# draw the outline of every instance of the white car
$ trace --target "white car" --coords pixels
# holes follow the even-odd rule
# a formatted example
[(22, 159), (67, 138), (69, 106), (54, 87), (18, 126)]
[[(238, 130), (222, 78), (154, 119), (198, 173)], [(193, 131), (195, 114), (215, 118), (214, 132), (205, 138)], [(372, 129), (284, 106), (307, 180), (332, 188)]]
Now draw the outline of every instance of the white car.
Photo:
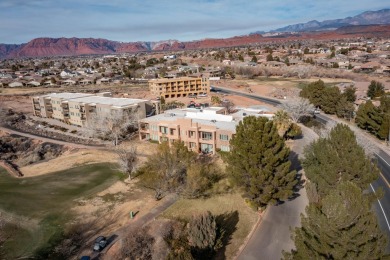
[(207, 94), (199, 94), (198, 97), (207, 97)]

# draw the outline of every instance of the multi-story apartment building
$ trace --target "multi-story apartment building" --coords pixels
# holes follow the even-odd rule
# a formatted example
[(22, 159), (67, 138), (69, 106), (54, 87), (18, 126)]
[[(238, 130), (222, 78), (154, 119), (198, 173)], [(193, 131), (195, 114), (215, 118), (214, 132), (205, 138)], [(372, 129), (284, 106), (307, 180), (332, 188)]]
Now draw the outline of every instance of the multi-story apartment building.
[(166, 111), (165, 113), (140, 120), (139, 131), (140, 140), (151, 140), (161, 142), (166, 141), (170, 142), (179, 141), (183, 141), (188, 148), (196, 152), (214, 153), (218, 150), (225, 151), (230, 151), (229, 142), (235, 133), (237, 124), (246, 116), (250, 115), (272, 117), (273, 113), (265, 113), (256, 109), (246, 110), (241, 110), (231, 115), (225, 115), (226, 109), (221, 107), (211, 107), (200, 110), (194, 109), (178, 109)]
[(210, 84), (208, 78), (204, 77), (195, 78), (191, 77), (181, 77), (177, 78), (173, 78), (167, 79), (169, 78), (159, 79), (153, 79), (149, 81), (149, 86), (151, 93), (157, 97), (163, 97), (166, 99), (173, 98), (186, 97), (190, 95), (209, 94), (210, 90)]
[(39, 117), (52, 118), (70, 124), (80, 126), (86, 126), (92, 119), (101, 118), (120, 113), (125, 111), (132, 112), (134, 117), (138, 119), (157, 113), (159, 113), (159, 102), (139, 99), (119, 98), (114, 98), (107, 96), (109, 93), (103, 93), (100, 95), (76, 93), (53, 93), (46, 95), (33, 97), (32, 99), (34, 115)]

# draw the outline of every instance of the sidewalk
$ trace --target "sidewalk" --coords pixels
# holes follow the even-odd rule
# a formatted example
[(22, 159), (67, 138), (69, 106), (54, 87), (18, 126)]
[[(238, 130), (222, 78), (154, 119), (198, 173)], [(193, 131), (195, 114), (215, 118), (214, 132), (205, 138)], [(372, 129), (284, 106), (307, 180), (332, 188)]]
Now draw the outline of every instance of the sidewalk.
[[(350, 128), (355, 134), (358, 140), (359, 144), (363, 146), (363, 148), (367, 149), (376, 149), (373, 146), (380, 149), (384, 152), (390, 156), (390, 146), (386, 145), (385, 141), (380, 140), (371, 134), (360, 128), (352, 121), (348, 121), (343, 119), (341, 119), (334, 115), (322, 114), (321, 115), (321, 116), (326, 117), (332, 120), (337, 123), (342, 123), (348, 125)], [(360, 142), (364, 140), (359, 140), (359, 137), (366, 139), (363, 141), (367, 141), (369, 146), (372, 146), (368, 148), (367, 144), (363, 144)], [(379, 151), (372, 151), (372, 150), (368, 152), (373, 152), (377, 153)]]

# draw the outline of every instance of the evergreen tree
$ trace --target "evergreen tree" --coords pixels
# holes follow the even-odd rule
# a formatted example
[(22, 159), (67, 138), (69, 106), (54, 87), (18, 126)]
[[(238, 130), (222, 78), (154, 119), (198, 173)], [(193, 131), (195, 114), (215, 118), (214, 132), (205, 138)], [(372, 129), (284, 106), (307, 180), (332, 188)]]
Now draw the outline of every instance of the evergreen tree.
[(367, 91), (367, 96), (371, 98), (379, 97), (385, 94), (384, 85), (380, 82), (374, 81), (373, 79), (370, 84)]
[(336, 113), (338, 117), (348, 119), (352, 119), (355, 109), (354, 105), (352, 102), (348, 101), (346, 96), (342, 96), (338, 103), (337, 104), (336, 109)]
[(322, 92), (322, 97), (321, 101), (320, 106), (323, 111), (328, 114), (336, 114), (336, 107), (341, 98), (341, 93), (338, 87), (334, 86), (335, 87), (329, 87), (325, 88)]
[(295, 229), (295, 233), (294, 240), (296, 248), (290, 253), (284, 253), (285, 259), (380, 259), (385, 255), (386, 238), (381, 232), (378, 227), (376, 217), (371, 211), (371, 205), (370, 201), (366, 196), (362, 194), (362, 190), (352, 182), (343, 182), (330, 194), (325, 197), (320, 204), (310, 203), (306, 210), (306, 216), (301, 215), (301, 227)]
[(273, 53), (269, 53), (266, 57), (266, 60), (269, 61), (274, 61), (272, 54)]
[(321, 80), (317, 80), (319, 81), (313, 82), (302, 88), (302, 91), (300, 92), (300, 96), (309, 99), (311, 103), (317, 107), (317, 106), (321, 106), (322, 102), (322, 95), (325, 88), (326, 88), (324, 82)]
[(356, 88), (352, 86), (350, 86), (346, 88), (345, 89), (342, 95), (343, 96), (345, 96), (348, 102), (355, 102), (356, 100)]
[(209, 211), (203, 213), (198, 215), (194, 215), (191, 219), (188, 225), (188, 240), (189, 244), (195, 251), (199, 251), (199, 253), (202, 251), (209, 251), (208, 253), (212, 252), (217, 240), (217, 226), (215, 218)]
[(383, 115), (381, 113), (380, 109), (374, 106), (371, 101), (367, 101), (365, 104), (361, 104), (358, 109), (356, 116), (355, 121), (359, 127), (368, 131), (374, 134), (374, 135), (378, 135), (378, 133), (382, 124), (383, 119)]
[(229, 171), (233, 180), (245, 190), (246, 196), (253, 206), (264, 206), (270, 203), (274, 203), (287, 198), (293, 194), (293, 188), (298, 181), (295, 179), (296, 171), (290, 171), (289, 150), (286, 146), (283, 139), (278, 134), (276, 126), (266, 118), (260, 117), (248, 116), (243, 119), (236, 128), (236, 135), (231, 139), (230, 143), (232, 150), (226, 157)]
[(325, 196), (331, 191), (342, 181), (352, 181), (357, 184), (359, 188), (366, 189), (369, 184), (377, 178), (378, 174), (378, 169), (365, 154), (364, 149), (357, 144), (356, 137), (352, 130), (351, 131), (347, 125), (339, 124), (333, 128), (327, 138), (320, 138), (309, 145), (304, 152), (305, 158), (302, 163), (306, 175), (310, 181), (314, 183), (317, 189), (318, 194), (321, 198)]

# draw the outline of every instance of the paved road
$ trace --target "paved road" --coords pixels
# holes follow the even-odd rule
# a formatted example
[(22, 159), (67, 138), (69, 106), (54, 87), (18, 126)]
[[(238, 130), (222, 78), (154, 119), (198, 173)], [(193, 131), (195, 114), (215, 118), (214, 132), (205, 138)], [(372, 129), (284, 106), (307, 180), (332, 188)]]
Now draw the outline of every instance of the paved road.
[[(300, 226), (300, 214), (303, 213), (308, 201), (305, 188), (299, 190), (299, 196), (291, 201), (287, 201), (281, 205), (269, 207), (260, 224), (255, 230), (253, 235), (237, 259), (240, 260), (268, 260), (281, 259), (283, 250), (288, 251), (295, 247), (291, 237), (291, 228), (294, 227)], [(292, 149), (300, 158), (303, 153), (303, 147), (310, 143), (316, 136), (309, 128), (302, 127), (304, 137), (294, 141), (294, 145)], [(293, 160), (295, 170), (301, 168), (297, 160)]]
[(136, 217), (132, 220), (129, 220), (129, 224), (121, 228), (116, 231), (110, 236), (112, 239), (107, 247), (103, 251), (99, 253), (91, 251), (91, 255), (90, 255), (92, 259), (99, 259), (104, 256), (115, 243), (119, 243), (122, 238), (136, 229), (141, 227), (152, 221), (164, 211), (173, 204), (177, 201), (178, 197), (176, 194), (172, 194), (162, 199), (160, 204), (141, 217), (134, 216)]
[[(389, 240), (390, 241), (390, 158), (389, 153), (384, 151), (384, 149), (380, 149), (376, 154), (378, 165), (381, 171), (381, 177), (370, 185), (371, 190), (375, 191), (380, 187), (384, 192), (384, 197), (376, 202), (373, 206), (376, 213), (381, 230), (386, 233)], [(216, 91), (220, 91), (222, 93), (231, 93), (242, 96), (265, 102), (271, 105), (276, 106), (282, 103), (284, 101), (281, 101), (253, 94), (244, 93), (239, 91), (235, 91), (227, 88), (219, 87), (213, 87)], [(250, 259), (249, 257), (256, 257), (255, 253), (266, 249), (263, 253), (265, 257), (269, 255), (267, 252), (274, 249), (268, 248), (268, 244), (257, 244), (253, 247), (254, 255), (248, 254), (248, 250), (245, 249), (243, 253)], [(319, 122), (326, 124), (331, 118), (322, 114), (316, 115)], [(264, 237), (258, 236), (259, 237), (253, 236), (248, 245), (249, 248), (253, 240), (257, 241), (269, 239), (265, 236)], [(390, 253), (390, 242), (387, 244), (387, 252)], [(277, 223), (270, 221), (267, 225), (276, 225)], [(272, 218), (274, 214), (267, 214), (267, 218)], [(254, 259), (268, 259), (266, 258), (261, 258), (251, 258)], [(376, 146), (380, 147), (381, 146), (376, 143)], [(281, 205), (287, 208), (288, 210), (288, 206)], [(238, 259), (247, 259), (241, 257)], [(257, 245), (258, 249), (255, 249)]]
[(221, 86), (215, 87), (217, 86), (211, 86), (213, 87), (215, 91), (217, 91), (221, 93), (231, 94), (235, 94), (241, 96), (250, 98), (256, 100), (264, 102), (273, 106), (277, 106), (283, 103), (281, 102), (283, 101), (275, 99), (258, 95), (254, 94), (251, 94), (239, 91), (228, 89), (230, 88), (219, 87)]

